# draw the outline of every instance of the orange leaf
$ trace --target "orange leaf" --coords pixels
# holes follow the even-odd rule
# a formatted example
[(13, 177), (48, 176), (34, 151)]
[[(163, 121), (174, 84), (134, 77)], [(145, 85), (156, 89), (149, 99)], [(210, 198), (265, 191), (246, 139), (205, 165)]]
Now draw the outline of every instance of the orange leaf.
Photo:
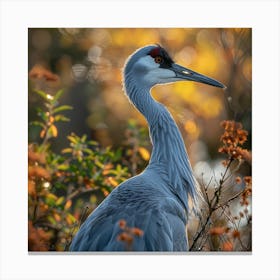
[(46, 132), (44, 128), (40, 133), (40, 138), (44, 138), (45, 134), (45, 133)]
[(29, 178), (38, 177), (48, 179), (46, 180), (50, 179), (50, 174), (45, 168), (38, 166), (29, 166), (28, 169), (28, 174)]
[(59, 215), (56, 213), (54, 213), (54, 217), (57, 222), (61, 221), (61, 219), (60, 215)]
[(35, 153), (32, 149), (32, 147), (29, 147), (28, 150), (28, 160), (32, 162), (36, 162), (43, 163), (43, 165), (46, 161), (45, 158), (45, 154), (41, 152), (42, 153), (36, 152)]
[(57, 129), (55, 125), (51, 125), (50, 127), (50, 131), (51, 131), (53, 137), (57, 137), (58, 133)]
[(54, 121), (54, 117), (52, 116), (50, 116), (49, 121), (51, 123), (55, 122)]
[(66, 223), (67, 221), (68, 225), (71, 225), (76, 222), (76, 220), (74, 216), (69, 213), (68, 213), (66, 217)]
[(110, 185), (114, 187), (118, 186), (119, 183), (112, 177), (109, 177), (108, 176), (107, 181)]
[(220, 235), (225, 233), (226, 229), (225, 227), (214, 227), (210, 229), (209, 232), (211, 235)]
[(223, 243), (222, 250), (225, 251), (232, 251), (233, 250), (233, 246), (232, 242), (228, 241), (227, 241)]
[[(238, 230), (234, 230), (232, 233), (232, 237), (235, 238), (240, 238), (240, 232)], [(241, 213), (243, 214), (242, 211)]]
[(66, 210), (70, 208), (72, 204), (72, 200), (68, 200), (65, 204), (64, 209)]
[(32, 196), (35, 196), (36, 195), (35, 182), (30, 180), (28, 180), (28, 194)]
[(144, 160), (147, 161), (150, 159), (150, 153), (147, 149), (143, 147), (139, 147), (138, 150), (139, 153)]
[(59, 80), (59, 77), (55, 74), (48, 70), (42, 66), (37, 64), (38, 65), (33, 66), (33, 67), (29, 73), (29, 77), (33, 79), (39, 79), (43, 78), (47, 80), (47, 81), (51, 81), (54, 82)]

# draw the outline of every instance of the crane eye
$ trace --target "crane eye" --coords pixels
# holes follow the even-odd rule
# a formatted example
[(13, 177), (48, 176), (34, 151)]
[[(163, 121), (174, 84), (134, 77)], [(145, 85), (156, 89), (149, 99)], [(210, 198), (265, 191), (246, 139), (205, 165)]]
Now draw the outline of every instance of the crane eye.
[(158, 55), (158, 57), (157, 55), (154, 59), (155, 63), (159, 64), (163, 63), (163, 57)]

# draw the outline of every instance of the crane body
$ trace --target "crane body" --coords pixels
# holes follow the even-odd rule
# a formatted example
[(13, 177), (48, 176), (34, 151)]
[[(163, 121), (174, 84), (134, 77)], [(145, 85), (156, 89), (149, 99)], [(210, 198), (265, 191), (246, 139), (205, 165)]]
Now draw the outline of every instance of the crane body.
[(71, 251), (126, 251), (126, 245), (117, 238), (123, 232), (118, 222), (123, 219), (129, 227), (138, 228), (143, 231), (143, 235), (133, 238), (130, 250), (135, 251), (188, 251), (188, 243), (186, 225), (188, 220), (189, 206), (189, 200), (196, 207), (199, 193), (186, 150), (182, 136), (173, 118), (166, 108), (152, 97), (150, 92), (151, 88), (157, 84), (169, 83), (184, 80), (188, 80), (200, 82), (223, 88), (224, 86), (219, 82), (174, 63), (165, 50), (157, 45), (150, 45), (138, 50), (128, 58), (124, 68), (124, 89), (130, 101), (145, 117), (149, 126), (150, 138), (153, 145), (153, 150), (149, 164), (142, 173), (127, 180), (114, 189), (110, 194), (89, 216), (83, 224), (74, 238), (70, 248)]

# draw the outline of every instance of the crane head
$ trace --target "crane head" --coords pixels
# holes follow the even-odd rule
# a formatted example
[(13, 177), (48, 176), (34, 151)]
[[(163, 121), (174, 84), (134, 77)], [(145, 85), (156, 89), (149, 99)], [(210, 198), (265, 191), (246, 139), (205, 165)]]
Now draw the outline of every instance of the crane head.
[(125, 81), (128, 77), (132, 77), (136, 81), (140, 83), (143, 87), (146, 86), (150, 88), (157, 84), (162, 84), (174, 82), (179, 81), (193, 81), (202, 83), (221, 88), (226, 88), (223, 84), (213, 79), (201, 74), (184, 67), (174, 62), (165, 49), (158, 45), (150, 45), (139, 49), (129, 57), (125, 65), (124, 70), (124, 77)]

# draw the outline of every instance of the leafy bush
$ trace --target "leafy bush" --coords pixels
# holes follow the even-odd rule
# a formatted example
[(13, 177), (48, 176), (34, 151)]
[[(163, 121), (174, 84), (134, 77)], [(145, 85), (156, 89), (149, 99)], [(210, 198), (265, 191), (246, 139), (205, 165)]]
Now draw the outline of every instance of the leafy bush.
[[(135, 121), (129, 120), (126, 135), (127, 139), (123, 149), (101, 148), (98, 142), (90, 140), (84, 135), (80, 137), (73, 133), (67, 137), (70, 144), (59, 153), (52, 152), (50, 139), (58, 136), (57, 123), (69, 121), (63, 114), (64, 111), (71, 110), (71, 106), (58, 104), (64, 91), (60, 90), (55, 94), (51, 95), (39, 90), (34, 91), (44, 100), (44, 107), (37, 108), (38, 120), (32, 121), (29, 125), (40, 127), (40, 133), (41, 143), (30, 143), (28, 151), (28, 185), (29, 251), (63, 251), (68, 249), (74, 234), (90, 212), (116, 187), (122, 182), (142, 170), (150, 158), (149, 145), (146, 129), (139, 127)], [(202, 210), (195, 230), (190, 230), (189, 236), (190, 242), (190, 250), (197, 251), (222, 251), (251, 250), (251, 214), (250, 205), (252, 188), (250, 176), (241, 177), (236, 175), (239, 168), (244, 161), (251, 162), (251, 153), (242, 147), (247, 139), (247, 132), (243, 129), (241, 124), (233, 121), (224, 121), (222, 125), (225, 131), (221, 137), (222, 146), (218, 149), (220, 153), (225, 154), (227, 158), (221, 163), (226, 167), (224, 172), (211, 189), (210, 182), (205, 183), (201, 181), (201, 188), (205, 203), (201, 206)], [(141, 229), (127, 227), (126, 222), (122, 220), (119, 224), (123, 231), (118, 240), (126, 243), (129, 250), (134, 238), (143, 234)], [(232, 215), (232, 209), (237, 207), (234, 202), (239, 199), (239, 215)], [(233, 193), (234, 186), (239, 186), (240, 191)]]
[[(81, 137), (74, 134), (68, 135), (69, 146), (57, 154), (52, 151), (49, 141), (52, 137), (57, 137), (58, 133), (56, 123), (68, 120), (61, 112), (73, 109), (68, 105), (59, 106), (59, 99), (64, 91), (59, 90), (54, 96), (49, 95), (42, 91), (34, 91), (44, 99), (45, 108), (37, 108), (39, 120), (31, 122), (30, 125), (35, 125), (41, 127), (40, 136), (42, 140), (41, 144), (30, 143), (28, 153), (28, 163), (29, 235), (29, 251), (42, 251), (53, 250), (60, 251), (67, 250), (73, 235), (78, 228), (80, 224), (93, 209), (119, 184), (130, 176), (128, 168), (123, 166), (122, 159), (125, 158), (122, 149), (113, 150), (109, 147), (102, 149), (97, 142), (89, 140), (85, 135)], [(130, 145), (126, 151), (132, 157), (136, 157), (134, 144), (130, 143)], [(133, 135), (136, 125), (132, 124), (128, 130), (128, 135)], [(147, 160), (148, 150), (146, 156), (142, 161)], [(140, 149), (139, 143), (135, 142), (138, 148)]]
[[(245, 176), (242, 178), (236, 174), (244, 161), (251, 163), (251, 153), (242, 147), (247, 140), (247, 131), (243, 129), (242, 124), (234, 121), (223, 121), (221, 124), (225, 131), (220, 138), (222, 145), (218, 151), (228, 157), (220, 163), (224, 165), (225, 169), (220, 178), (215, 182), (214, 187), (209, 188), (210, 182), (206, 184), (201, 183), (202, 195), (207, 205), (203, 205), (198, 226), (191, 239), (191, 243), (190, 250), (195, 251), (251, 251), (251, 233), (252, 219), (250, 206), (251, 202), (252, 186), (252, 181), (251, 176)], [(234, 216), (233, 212), (236, 212), (236, 208), (239, 210), (238, 214)], [(232, 203), (239, 199), (239, 204)], [(233, 191), (237, 188), (239, 191)]]

